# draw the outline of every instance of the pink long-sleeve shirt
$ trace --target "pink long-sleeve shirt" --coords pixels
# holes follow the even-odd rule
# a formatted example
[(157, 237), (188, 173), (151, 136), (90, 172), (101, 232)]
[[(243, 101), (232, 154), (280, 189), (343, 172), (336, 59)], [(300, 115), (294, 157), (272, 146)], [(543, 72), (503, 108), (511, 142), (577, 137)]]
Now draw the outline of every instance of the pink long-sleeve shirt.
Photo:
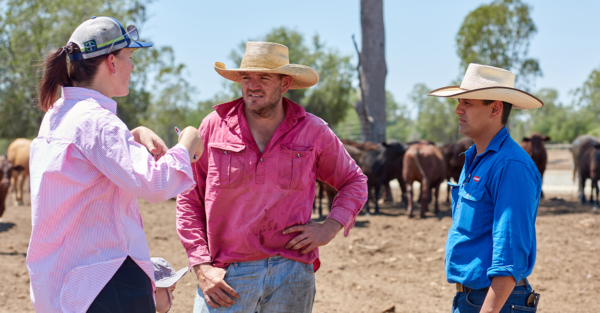
[(194, 186), (192, 170), (187, 150), (182, 144), (170, 149), (157, 163), (142, 145), (136, 143), (128, 128), (116, 115), (117, 103), (95, 91), (83, 88), (67, 87), (62, 89), (62, 96), (45, 115), (37, 137), (31, 144), (30, 162), (32, 215), (33, 227), (26, 262), (29, 270), (31, 299), (36, 312), (85, 312), (128, 255), (144, 270), (153, 282), (153, 268), (137, 202), (137, 196), (152, 202), (163, 201)]
[(177, 197), (177, 230), (188, 255), (191, 266), (206, 263), (219, 267), (224, 267), (233, 262), (254, 261), (278, 255), (307, 264), (314, 263), (318, 258), (318, 248), (304, 255), (296, 251), (286, 249), (285, 244), (300, 233), (283, 235), (282, 231), (290, 226), (301, 225), (310, 222), (317, 178), (336, 188), (339, 192), (333, 203), (333, 207), (328, 217), (340, 222), (346, 228), (343, 235), (347, 236), (367, 198), (367, 178), (346, 151), (343, 145), (324, 121), (307, 112), (300, 106), (283, 97), (285, 117), (262, 154), (256, 144), (245, 119), (243, 98), (216, 106), (215, 111), (206, 117), (199, 128), (205, 149), (199, 161), (192, 165), (197, 186)]

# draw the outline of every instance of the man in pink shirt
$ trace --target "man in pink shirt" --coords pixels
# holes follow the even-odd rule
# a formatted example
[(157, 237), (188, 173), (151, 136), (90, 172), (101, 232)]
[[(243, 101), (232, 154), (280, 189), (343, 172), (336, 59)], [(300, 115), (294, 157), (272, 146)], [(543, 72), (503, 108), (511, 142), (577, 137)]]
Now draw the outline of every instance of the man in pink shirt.
[[(194, 312), (311, 312), (315, 291), (314, 272), (319, 266), (318, 247), (328, 244), (343, 226), (346, 237), (367, 198), (367, 179), (324, 121), (308, 113), (299, 105), (282, 96), (287, 90), (306, 88), (318, 83), (318, 74), (311, 67), (289, 64), (287, 47), (274, 43), (248, 41), (240, 69), (229, 70), (220, 62), (215, 63), (215, 70), (223, 77), (242, 84), (243, 98), (215, 106), (215, 111), (204, 119), (199, 129), (205, 149), (199, 161), (192, 165), (196, 187), (179, 195), (177, 202), (177, 229), (199, 283)], [(340, 190), (328, 218), (322, 223), (310, 221), (317, 178)]]

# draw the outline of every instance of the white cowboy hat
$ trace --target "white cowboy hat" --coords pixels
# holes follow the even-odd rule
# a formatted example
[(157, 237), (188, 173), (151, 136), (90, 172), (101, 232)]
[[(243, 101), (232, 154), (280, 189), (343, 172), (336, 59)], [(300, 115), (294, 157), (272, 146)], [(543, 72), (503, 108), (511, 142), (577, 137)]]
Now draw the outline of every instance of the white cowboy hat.
[(288, 48), (281, 44), (266, 42), (247, 42), (246, 46), (246, 50), (239, 69), (227, 69), (223, 63), (219, 62), (215, 62), (214, 68), (222, 77), (241, 84), (240, 72), (258, 72), (282, 74), (290, 76), (294, 79), (290, 89), (298, 89), (307, 88), (315, 85), (319, 79), (318, 73), (313, 69), (307, 66), (294, 64), (289, 64)]
[(434, 90), (428, 93), (429, 96), (484, 100), (497, 100), (511, 103), (515, 109), (528, 109), (539, 108), (543, 106), (543, 102), (534, 96), (524, 91), (514, 88), (515, 78), (515, 74), (507, 70), (495, 67), (471, 63), (468, 67), (463, 80), (460, 86), (450, 86)]

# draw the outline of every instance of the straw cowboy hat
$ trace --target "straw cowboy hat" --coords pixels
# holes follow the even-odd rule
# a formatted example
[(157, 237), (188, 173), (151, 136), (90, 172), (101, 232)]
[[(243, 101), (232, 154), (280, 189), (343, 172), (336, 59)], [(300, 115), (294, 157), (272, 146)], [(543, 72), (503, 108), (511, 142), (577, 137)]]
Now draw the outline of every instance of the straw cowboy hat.
[(534, 96), (524, 91), (514, 88), (515, 74), (507, 70), (490, 66), (471, 63), (468, 67), (463, 80), (460, 86), (450, 86), (434, 90), (428, 93), (429, 96), (484, 100), (497, 100), (511, 103), (515, 109), (528, 109), (539, 108), (543, 106), (543, 102)]
[(240, 73), (245, 72), (258, 72), (282, 74), (290, 76), (294, 79), (290, 89), (299, 89), (306, 88), (316, 85), (319, 79), (318, 73), (313, 69), (307, 66), (294, 64), (289, 64), (288, 48), (281, 44), (266, 42), (247, 42), (246, 46), (246, 50), (239, 69), (227, 69), (223, 63), (219, 62), (215, 62), (214, 68), (222, 77), (241, 84), (241, 78)]

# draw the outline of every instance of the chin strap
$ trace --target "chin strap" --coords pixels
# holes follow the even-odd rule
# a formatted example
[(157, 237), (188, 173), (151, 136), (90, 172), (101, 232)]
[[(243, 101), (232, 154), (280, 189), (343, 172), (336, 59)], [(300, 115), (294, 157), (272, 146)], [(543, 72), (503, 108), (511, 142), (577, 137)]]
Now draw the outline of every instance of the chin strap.
[(165, 290), (166, 290), (169, 303), (169, 309), (164, 313), (168, 313), (172, 305), (171, 300), (170, 294), (169, 293), (168, 288), (165, 288)]

